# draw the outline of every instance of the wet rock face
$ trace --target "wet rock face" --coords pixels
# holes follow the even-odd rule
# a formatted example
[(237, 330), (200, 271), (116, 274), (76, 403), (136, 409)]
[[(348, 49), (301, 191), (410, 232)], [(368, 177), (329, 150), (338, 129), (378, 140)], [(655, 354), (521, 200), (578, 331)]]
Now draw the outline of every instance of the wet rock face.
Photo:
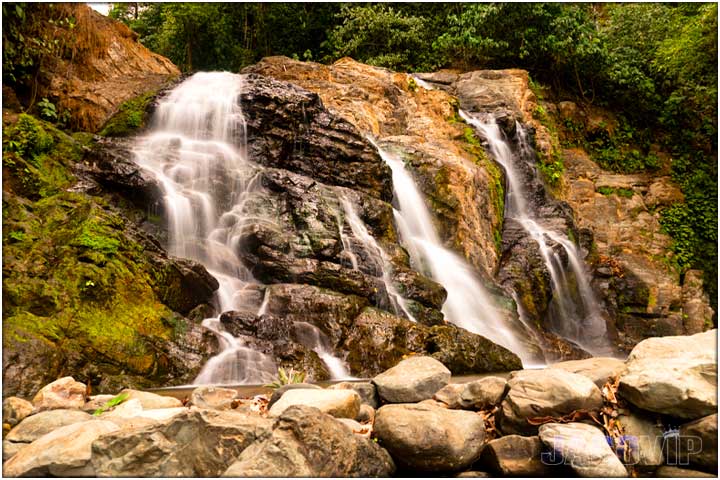
[(306, 175), (324, 183), (355, 188), (388, 202), (392, 197), (389, 168), (383, 164), (377, 152), (352, 124), (326, 110), (317, 94), (299, 88), (294, 85), (255, 75), (247, 75), (241, 100), (242, 107), (247, 112), (247, 138), (248, 152), (252, 158), (268, 166), (278, 167)]

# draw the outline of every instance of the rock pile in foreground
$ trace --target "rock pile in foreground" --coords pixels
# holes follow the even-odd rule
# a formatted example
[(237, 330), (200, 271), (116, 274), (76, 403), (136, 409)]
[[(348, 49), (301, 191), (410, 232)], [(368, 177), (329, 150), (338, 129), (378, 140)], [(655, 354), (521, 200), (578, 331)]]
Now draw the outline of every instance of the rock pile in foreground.
[(209, 386), (197, 387), (184, 403), (174, 398), (127, 389), (117, 397), (105, 395), (86, 398), (84, 385), (66, 376), (46, 386), (30, 401), (11, 396), (3, 401), (3, 472), (4, 476), (217, 477), (385, 477), (395, 475), (519, 476), (532, 477), (714, 476), (717, 471), (717, 330), (688, 337), (653, 338), (639, 343), (623, 366), (613, 360), (590, 359), (547, 369), (514, 371), (509, 378), (487, 377), (464, 384), (452, 384), (448, 369), (432, 357), (410, 356), (369, 382), (343, 382), (325, 389), (312, 385), (285, 386), (274, 392), (271, 406), (267, 395), (239, 399), (236, 390)]

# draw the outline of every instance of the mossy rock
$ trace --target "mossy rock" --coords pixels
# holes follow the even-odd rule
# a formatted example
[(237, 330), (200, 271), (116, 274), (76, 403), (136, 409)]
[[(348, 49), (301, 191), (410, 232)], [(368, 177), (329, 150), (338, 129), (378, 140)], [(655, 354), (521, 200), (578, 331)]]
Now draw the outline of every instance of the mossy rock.
[[(22, 114), (15, 125), (7, 125), (4, 134), (3, 181), (3, 332), (5, 393), (26, 396), (34, 394), (40, 386), (60, 376), (73, 375), (78, 380), (101, 384), (107, 376), (127, 377), (127, 384), (138, 385), (138, 379), (146, 379), (145, 385), (168, 383), (189, 372), (191, 361), (186, 368), (174, 357), (172, 344), (185, 334), (186, 321), (174, 313), (157, 293), (165, 280), (158, 270), (166, 263), (172, 263), (158, 247), (145, 240), (123, 214), (102, 198), (67, 190), (74, 183), (73, 166), (83, 158), (85, 138), (74, 138), (35, 118)], [(40, 149), (24, 143), (40, 137), (48, 139)]]
[(109, 137), (125, 137), (134, 134), (148, 125), (150, 118), (149, 108), (158, 94), (158, 90), (152, 90), (122, 103), (115, 114), (104, 124), (98, 135)]

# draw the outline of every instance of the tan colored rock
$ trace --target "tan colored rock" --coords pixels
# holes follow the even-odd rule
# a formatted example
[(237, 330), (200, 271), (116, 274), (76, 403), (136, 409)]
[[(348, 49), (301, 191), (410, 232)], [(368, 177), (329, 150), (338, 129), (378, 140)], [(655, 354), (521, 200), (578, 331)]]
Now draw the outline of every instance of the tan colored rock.
[(458, 471), (469, 467), (479, 458), (485, 435), (484, 424), (481, 416), (473, 412), (436, 407), (418, 404), (393, 404), (383, 406), (378, 410), (374, 427), (375, 434), (380, 445), (387, 449), (399, 465), (412, 472), (438, 473)]
[(594, 382), (601, 389), (607, 382), (621, 374), (625, 368), (625, 362), (619, 359), (606, 357), (594, 357), (586, 359), (561, 362), (550, 365), (548, 368), (553, 368), (560, 369), (585, 376)]
[(431, 398), (439, 390), (449, 383), (451, 375), (450, 371), (440, 362), (431, 357), (423, 356), (412, 356), (373, 378), (373, 382), (377, 387), (379, 396), (386, 402), (395, 403), (404, 403), (417, 402)]
[(92, 414), (99, 409), (105, 407), (106, 403), (115, 397), (115, 395), (103, 394), (95, 395), (88, 398), (85, 404), (82, 408), (82, 410)]
[(87, 413), (77, 410), (56, 409), (37, 413), (26, 418), (8, 433), (5, 439), (11, 442), (20, 442), (29, 443), (59, 428), (76, 423), (92, 420), (92, 416)]
[(500, 403), (504, 397), (508, 380), (500, 377), (490, 376), (467, 383), (461, 395), (461, 406), (464, 408), (484, 409), (489, 408)]
[(155, 394), (148, 392), (130, 389), (125, 389), (120, 393), (127, 393), (128, 397), (126, 401), (136, 399), (140, 402), (142, 409), (148, 410), (152, 409), (173, 408), (182, 407), (182, 402), (174, 397)]
[(461, 396), (465, 388), (465, 384), (448, 384), (434, 394), (432, 399), (445, 404), (449, 408), (454, 409), (461, 408)]
[(509, 390), (501, 405), (498, 421), (501, 431), (505, 434), (533, 435), (538, 431), (538, 427), (528, 423), (526, 419), (538, 417), (566, 415), (576, 410), (587, 410), (591, 411), (599, 409), (603, 403), (601, 392), (591, 380), (584, 376), (559, 369), (547, 369), (545, 370), (525, 370), (514, 373), (508, 381)]
[(690, 270), (685, 273), (684, 283), (682, 288), (683, 306), (683, 320), (686, 332), (690, 334), (700, 333), (712, 325), (712, 320), (714, 312), (709, 303), (709, 298), (703, 287), (703, 275), (701, 271), (697, 270)]
[(295, 405), (301, 405), (318, 408), (322, 412), (327, 413), (335, 417), (354, 419), (357, 417), (361, 402), (360, 397), (354, 390), (302, 389), (286, 391), (281, 398), (272, 406), (268, 412), (270, 416), (275, 417), (279, 416), (289, 407)]
[(685, 199), (683, 194), (679, 187), (673, 182), (670, 177), (660, 177), (653, 180), (649, 186), (644, 198), (645, 204), (650, 208), (661, 206), (669, 206), (675, 203), (683, 203)]
[(2, 404), (3, 424), (8, 424), (12, 426), (16, 425), (32, 413), (34, 408), (32, 403), (17, 397), (9, 397), (4, 399)]
[(98, 420), (92, 420), (62, 427), (47, 434), (22, 449), (3, 465), (3, 474), (8, 477), (31, 476), (52, 476), (63, 477), (86, 476), (95, 476), (95, 471), (90, 463), (92, 443), (101, 435), (118, 430), (118, 426), (110, 422)]
[(206, 408), (220, 410), (228, 410), (232, 408), (233, 401), (238, 395), (237, 391), (226, 388), (211, 386), (202, 386), (193, 390), (190, 399), (190, 403), (195, 406), (201, 408)]
[(515, 435), (507, 435), (490, 441), (484, 448), (477, 465), (501, 476), (512, 477), (541, 477), (562, 476), (553, 473), (551, 466), (544, 463), (541, 458), (542, 444), (538, 436), (526, 437)]
[[(98, 131), (123, 102), (159, 87), (180, 74), (179, 70), (166, 58), (152, 52), (138, 42), (136, 35), (122, 23), (100, 14), (84, 4), (73, 4), (65, 7), (67, 16), (75, 18), (77, 24), (73, 32), (59, 28), (62, 41), (77, 53), (72, 60), (58, 59), (48, 70), (49, 84), (41, 84), (42, 96), (58, 99), (58, 107), (62, 110), (68, 109), (72, 114), (73, 129), (87, 131)], [(79, 31), (91, 32), (92, 49), (86, 44), (76, 44), (77, 40), (83, 41), (84, 36), (75, 34)]]
[(631, 352), (627, 361), (627, 371), (620, 377), (619, 394), (638, 407), (649, 411), (691, 420), (717, 412), (717, 330), (710, 331), (690, 336), (678, 336), (651, 338), (640, 342)]
[(37, 410), (62, 409), (82, 408), (85, 403), (86, 386), (80, 382), (76, 382), (72, 377), (63, 377), (43, 387), (35, 396), (32, 402)]
[(539, 430), (539, 436), (542, 442), (563, 459), (564, 463), (570, 465), (575, 472), (581, 477), (624, 477), (628, 476), (627, 470), (609, 446), (603, 432), (594, 426), (580, 423), (561, 424), (557, 423), (549, 423), (541, 426)]

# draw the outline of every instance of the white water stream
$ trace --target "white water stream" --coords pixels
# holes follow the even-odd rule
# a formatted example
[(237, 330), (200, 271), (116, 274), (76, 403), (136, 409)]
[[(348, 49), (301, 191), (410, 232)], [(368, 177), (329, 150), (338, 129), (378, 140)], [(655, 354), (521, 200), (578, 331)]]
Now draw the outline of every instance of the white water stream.
[(414, 267), (445, 287), (448, 295), (442, 311), (448, 321), (467, 330), (481, 335), (507, 348), (515, 353), (526, 363), (534, 361), (535, 355), (518, 339), (518, 333), (512, 330), (498, 312), (491, 297), (477, 276), (473, 268), (461, 257), (444, 246), (432, 222), (431, 214), (411, 175), (407, 170), (401, 159), (376, 145), (378, 151), (382, 158), (391, 169), (395, 196), (399, 207), (394, 213), (403, 245), (407, 249)]
[[(528, 142), (527, 132), (520, 123), (516, 122), (516, 132), (517, 154), (513, 152), (493, 116), (487, 116), (482, 119), (460, 111), (461, 117), (475, 128), (487, 141), (492, 155), (505, 171), (508, 185), (507, 189), (505, 217), (515, 219), (538, 244), (540, 253), (550, 274), (553, 291), (551, 310), (550, 326), (555, 333), (578, 344), (588, 351), (595, 354), (609, 354), (610, 346), (607, 338), (606, 325), (598, 300), (590, 285), (590, 276), (577, 247), (563, 232), (554, 231), (543, 224), (542, 219), (536, 218), (528, 208), (528, 203), (516, 162), (533, 162), (532, 149)], [(557, 246), (564, 250), (568, 266), (564, 264), (557, 250)]]
[[(200, 72), (185, 80), (160, 102), (153, 118), (153, 128), (149, 134), (138, 138), (134, 150), (136, 163), (152, 172), (162, 185), (169, 227), (169, 253), (176, 256), (190, 258), (203, 264), (221, 284), (213, 300), (218, 313), (247, 307), (247, 300), (257, 282), (243, 265), (236, 253), (243, 230), (255, 223), (273, 220), (246, 214), (246, 203), (261, 190), (258, 181), (262, 168), (247, 159), (245, 119), (238, 99), (243, 83), (243, 76), (226, 72)], [(244, 339), (234, 337), (224, 330), (218, 318), (206, 318), (202, 324), (216, 335), (222, 352), (208, 361), (195, 381), (196, 384), (226, 384), (263, 383), (273, 379), (278, 370), (271, 357), (250, 348)], [(322, 355), (331, 371), (347, 376), (347, 372), (338, 369), (334, 357), (326, 350)], [(265, 314), (269, 297), (267, 293), (257, 315)]]

